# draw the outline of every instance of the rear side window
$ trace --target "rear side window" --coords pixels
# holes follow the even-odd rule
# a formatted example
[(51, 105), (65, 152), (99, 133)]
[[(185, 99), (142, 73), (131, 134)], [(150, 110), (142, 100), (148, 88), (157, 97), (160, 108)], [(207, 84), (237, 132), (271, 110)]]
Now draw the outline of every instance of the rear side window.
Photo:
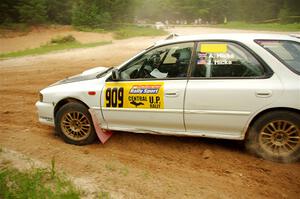
[(217, 78), (257, 78), (265, 76), (265, 71), (263, 66), (256, 59), (251, 53), (237, 44), (229, 42), (199, 42), (197, 49), (197, 57), (196, 64), (192, 73), (192, 77)]
[(266, 40), (257, 40), (256, 42), (271, 53), (272, 54), (289, 68), (293, 71), (298, 74), (300, 74), (300, 46), (299, 42), (291, 41), (286, 41)]

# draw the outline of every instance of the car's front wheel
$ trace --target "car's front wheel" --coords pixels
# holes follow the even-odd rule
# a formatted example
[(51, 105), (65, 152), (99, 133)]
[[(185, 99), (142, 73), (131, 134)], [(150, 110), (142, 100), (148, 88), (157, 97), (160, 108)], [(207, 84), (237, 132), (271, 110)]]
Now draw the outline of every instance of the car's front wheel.
[(73, 102), (69, 102), (71, 103), (66, 104), (59, 109), (56, 115), (55, 122), (55, 128), (57, 133), (62, 137), (64, 141), (71, 144), (80, 145), (85, 145), (94, 142), (96, 135), (93, 124), (92, 119), (87, 108), (83, 105), (79, 103)]
[(276, 112), (271, 112), (264, 115), (254, 122), (253, 126), (250, 128), (246, 142), (246, 145), (249, 150), (257, 155), (266, 159), (278, 162), (294, 162), (300, 159), (300, 115), (292, 112), (286, 111), (278, 111)]

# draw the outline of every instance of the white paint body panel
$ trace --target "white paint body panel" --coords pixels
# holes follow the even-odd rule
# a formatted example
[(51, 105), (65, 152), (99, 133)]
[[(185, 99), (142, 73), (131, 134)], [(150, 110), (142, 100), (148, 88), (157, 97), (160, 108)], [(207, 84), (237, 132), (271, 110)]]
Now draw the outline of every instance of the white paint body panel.
[(105, 67), (96, 67), (85, 71), (80, 74), (81, 76), (90, 75), (96, 73), (104, 72), (107, 68)]
[[(286, 36), (276, 35), (236, 34), (226, 34), (224, 35), (206, 35), (198, 36), (180, 37), (170, 40), (165, 40), (157, 42), (155, 46), (170, 44), (177, 42), (209, 40), (226, 40), (237, 41), (242, 43), (259, 55), (274, 72), (272, 77), (265, 79), (240, 79), (198, 80), (193, 79), (185, 80), (164, 80), (165, 92), (178, 92), (178, 97), (165, 96), (165, 100), (164, 109), (155, 109), (151, 110), (139, 109), (112, 109), (103, 107), (103, 102), (102, 93), (106, 80), (111, 75), (109, 73), (100, 78), (57, 85), (53, 85), (42, 90), (43, 97), (43, 102), (37, 102), (36, 105), (38, 109), (39, 121), (48, 125), (54, 125), (54, 113), (55, 107), (60, 101), (68, 98), (72, 98), (81, 101), (89, 107), (96, 110), (98, 119), (104, 129), (127, 131), (138, 133), (148, 133), (187, 136), (202, 136), (229, 139), (244, 139), (245, 133), (250, 123), (254, 117), (262, 111), (274, 108), (291, 108), (300, 111), (300, 76), (292, 72), (284, 65), (263, 48), (254, 42), (255, 39), (278, 39), (295, 41), (299, 42), (299, 39)], [(90, 75), (104, 69), (99, 68), (83, 72), (80, 76)], [(145, 52), (145, 50), (119, 66), (120, 69), (136, 57)], [(256, 96), (260, 92), (272, 93), (266, 97)], [(88, 95), (88, 91), (96, 91), (96, 95)]]
[(47, 125), (54, 126), (54, 116), (53, 118), (54, 106), (50, 103), (46, 103), (38, 101), (35, 105), (36, 105), (37, 109), (39, 122), (40, 122)]
[[(165, 80), (164, 83), (164, 109), (145, 109), (135, 108), (131, 109), (125, 108), (104, 108), (104, 93), (102, 93), (101, 105), (102, 109), (103, 116), (108, 129), (116, 130), (127, 129), (143, 131), (151, 131), (155, 132), (164, 131), (183, 132), (185, 131), (183, 117), (183, 106), (185, 91), (187, 80)], [(142, 81), (138, 83), (147, 83), (147, 81)], [(176, 93), (176, 95), (171, 95), (167, 95), (172, 93)]]
[[(187, 87), (185, 106), (185, 112), (186, 130), (189, 132), (193, 132), (197, 133), (201, 128), (203, 132), (203, 135), (207, 136), (212, 133), (228, 134), (234, 137), (238, 137), (242, 138), (245, 125), (249, 119), (249, 117), (259, 110), (263, 110), (263, 109), (277, 100), (282, 93), (282, 87), (280, 81), (274, 74), (270, 79), (238, 79), (216, 80), (213, 79), (209, 80), (190, 80)], [(270, 96), (264, 97), (257, 96), (259, 92), (264, 93), (270, 93)]]
[[(43, 102), (36, 102), (36, 106), (38, 110), (39, 120), (41, 123), (48, 124), (54, 126), (54, 109), (57, 104), (62, 100), (71, 98), (82, 102), (89, 107), (100, 107), (100, 94), (102, 89), (105, 82), (105, 78), (99, 78), (101, 79), (96, 79), (76, 82), (51, 86), (41, 91), (41, 94), (43, 94)], [(95, 91), (97, 95), (88, 95), (88, 91)], [(50, 119), (46, 121), (42, 118), (47, 117)]]

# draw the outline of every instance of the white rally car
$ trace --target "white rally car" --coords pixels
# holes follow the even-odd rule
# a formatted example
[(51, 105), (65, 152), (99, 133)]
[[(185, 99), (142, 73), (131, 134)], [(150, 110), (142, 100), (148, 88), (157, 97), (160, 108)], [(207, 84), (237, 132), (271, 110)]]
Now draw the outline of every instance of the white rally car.
[(244, 140), (248, 149), (258, 155), (266, 159), (282, 162), (299, 160), (300, 154), (300, 41), (297, 37), (278, 35), (237, 34), (217, 35), (175, 36), (158, 42), (153, 46), (143, 51), (116, 68), (109, 68), (99, 67), (86, 71), (81, 74), (62, 80), (40, 91), (40, 99), (36, 104), (40, 122), (49, 125), (54, 125), (57, 133), (68, 143), (82, 145), (91, 143), (98, 137), (104, 142), (108, 135), (107, 131), (121, 131), (183, 136), (196, 136), (240, 140)]

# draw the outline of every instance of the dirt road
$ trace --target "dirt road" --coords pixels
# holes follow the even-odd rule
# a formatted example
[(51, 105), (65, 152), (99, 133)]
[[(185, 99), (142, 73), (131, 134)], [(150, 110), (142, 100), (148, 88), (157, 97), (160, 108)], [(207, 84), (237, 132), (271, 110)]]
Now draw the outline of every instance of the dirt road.
[[(55, 136), (53, 128), (41, 125), (37, 121), (37, 115), (34, 105), (38, 98), (38, 91), (48, 85), (65, 77), (73, 75), (94, 66), (112, 66), (120, 63), (147, 46), (159, 38), (135, 38), (127, 40), (115, 41), (110, 45), (87, 49), (81, 49), (61, 52), (45, 55), (20, 58), (0, 61), (0, 146), (16, 151), (45, 163), (50, 163), (54, 156), (59, 169), (81, 180), (81, 183), (94, 190), (109, 192), (113, 198), (206, 198), (210, 199), (217, 198), (225, 199), (230, 198), (299, 198), (300, 192), (300, 163), (286, 164), (280, 164), (262, 160), (247, 154), (242, 144), (238, 142), (211, 139), (195, 138), (184, 138), (126, 133), (115, 133), (111, 139), (104, 145), (97, 143), (87, 146), (80, 147), (66, 144), (60, 138)], [(196, 33), (200, 29), (176, 29), (179, 31)], [(202, 31), (211, 31), (211, 29), (203, 29)], [(223, 28), (215, 31), (222, 32)]]
[(46, 44), (52, 40), (50, 39), (62, 36), (71, 35), (75, 37), (78, 42), (85, 43), (89, 43), (101, 41), (112, 41), (112, 33), (102, 33), (102, 34), (90, 32), (85, 32), (77, 31), (73, 29), (69, 26), (55, 26), (51, 28), (39, 27), (31, 28), (33, 29), (29, 33), (25, 32), (10, 32), (0, 36), (0, 53), (23, 50), (31, 48), (36, 48)]

